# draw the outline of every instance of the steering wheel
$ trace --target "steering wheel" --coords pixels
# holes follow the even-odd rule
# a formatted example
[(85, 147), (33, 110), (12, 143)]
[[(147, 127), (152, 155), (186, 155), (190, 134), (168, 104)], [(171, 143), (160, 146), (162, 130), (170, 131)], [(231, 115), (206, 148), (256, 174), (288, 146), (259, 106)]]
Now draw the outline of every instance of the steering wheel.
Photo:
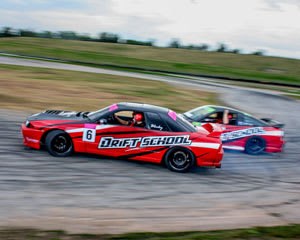
[(112, 114), (107, 117), (107, 122), (114, 122), (115, 120), (114, 114)]

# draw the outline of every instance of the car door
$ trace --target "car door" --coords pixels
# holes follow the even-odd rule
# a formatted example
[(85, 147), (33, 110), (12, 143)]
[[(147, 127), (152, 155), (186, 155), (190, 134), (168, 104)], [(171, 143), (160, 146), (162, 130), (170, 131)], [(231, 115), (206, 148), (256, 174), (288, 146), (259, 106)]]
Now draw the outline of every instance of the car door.
[[(239, 112), (233, 111), (229, 111), (228, 116), (228, 124), (220, 123), (220, 124), (222, 128), (223, 132), (221, 136), (221, 139), (223, 143), (223, 147), (226, 148), (226, 146), (226, 145), (233, 146), (238, 146), (243, 145), (239, 142), (238, 142), (240, 138), (239, 136), (240, 132), (244, 127), (239, 125), (240, 120), (241, 116)], [(232, 149), (235, 149), (240, 147), (236, 147), (234, 148), (232, 146)], [(221, 113), (220, 111), (220, 117), (223, 113), (224, 112)], [(229, 147), (227, 147), (227, 148), (231, 148)]]
[(117, 157), (125, 154), (129, 149), (133, 149), (138, 147), (142, 138), (143, 137), (149, 135), (150, 130), (145, 129), (143, 128), (119, 125), (96, 124), (95, 126), (89, 126), (89, 128), (85, 129), (83, 133), (83, 138), (86, 143), (86, 152), (91, 153), (109, 156), (113, 157)]
[(260, 127), (260, 122), (253, 118), (242, 113), (238, 113), (238, 117), (237, 121), (235, 125), (221, 125), (224, 129), (224, 131), (222, 135), (221, 134), (221, 139), (223, 143), (223, 147), (228, 149), (239, 150), (244, 150), (245, 144), (248, 138), (257, 134), (259, 134), (262, 130), (263, 132), (261, 125)]
[(149, 135), (150, 130), (148, 130), (143, 127), (123, 125), (118, 121), (112, 118), (113, 114), (117, 114), (120, 119), (127, 121), (132, 119), (132, 110), (121, 110), (112, 112), (104, 118), (102, 118), (99, 124), (90, 124), (86, 126), (83, 132), (83, 139), (86, 143), (86, 151), (90, 153), (114, 157), (124, 156), (127, 152), (132, 150), (138, 148), (141, 141), (142, 137)]

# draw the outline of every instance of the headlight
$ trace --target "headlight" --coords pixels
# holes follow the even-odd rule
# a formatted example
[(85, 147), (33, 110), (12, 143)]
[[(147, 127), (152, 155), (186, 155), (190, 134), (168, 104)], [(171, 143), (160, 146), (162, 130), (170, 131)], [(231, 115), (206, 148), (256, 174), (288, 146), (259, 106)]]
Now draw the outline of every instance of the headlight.
[(27, 128), (33, 127), (32, 126), (28, 120), (27, 120), (25, 124)]

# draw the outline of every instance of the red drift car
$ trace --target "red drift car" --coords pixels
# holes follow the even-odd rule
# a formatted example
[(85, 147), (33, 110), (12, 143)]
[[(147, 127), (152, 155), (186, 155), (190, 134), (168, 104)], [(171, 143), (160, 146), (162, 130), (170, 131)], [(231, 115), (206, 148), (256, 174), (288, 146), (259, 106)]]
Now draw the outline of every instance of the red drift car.
[(50, 110), (30, 116), (22, 127), (22, 131), (25, 145), (32, 148), (39, 149), (41, 145), (45, 145), (50, 154), (54, 156), (63, 157), (70, 155), (73, 151), (78, 152), (84, 152), (117, 158), (138, 160), (159, 163), (165, 163), (170, 170), (180, 172), (185, 172), (191, 169), (194, 165), (212, 167), (220, 167), (220, 162), (223, 156), (222, 144), (220, 138), (222, 130), (218, 125), (210, 124), (203, 125), (203, 128), (198, 129), (183, 118), (172, 111), (161, 107), (151, 105), (135, 103), (119, 103), (94, 112), (77, 112)]
[[(249, 154), (258, 154), (264, 152), (281, 152), (284, 143), (283, 139), (284, 131), (281, 129), (284, 125), (270, 119), (258, 119), (246, 113), (234, 109), (218, 106), (204, 106), (190, 110), (182, 115), (196, 126), (200, 126), (206, 123), (219, 123), (223, 130), (221, 137), (224, 149), (229, 149), (241, 151), (244, 151)], [(228, 124), (223, 124), (223, 114), (225, 114), (225, 110), (228, 110)]]

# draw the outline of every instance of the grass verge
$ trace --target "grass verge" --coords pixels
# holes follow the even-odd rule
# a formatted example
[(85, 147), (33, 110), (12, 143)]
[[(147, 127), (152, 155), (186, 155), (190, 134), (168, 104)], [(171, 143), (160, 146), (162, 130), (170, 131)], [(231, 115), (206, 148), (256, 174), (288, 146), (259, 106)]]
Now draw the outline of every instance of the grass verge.
[(194, 50), (164, 48), (105, 43), (64, 40), (58, 39), (22, 38), (0, 38), (0, 50), (6, 52), (11, 53), (53, 58), (101, 64), (110, 64), (129, 67), (135, 67), (158, 70), (197, 74), (202, 74), (226, 77), (240, 78), (252, 80), (261, 80), (267, 82), (288, 83), (300, 85), (300, 60), (284, 58), (236, 54), (228, 53), (206, 52)]
[(103, 74), (39, 68), (0, 64), (0, 87), (0, 106), (2, 108), (7, 108), (25, 110), (38, 111), (46, 109), (61, 109), (83, 111), (92, 111), (109, 105), (113, 103), (122, 101), (143, 102), (163, 106), (174, 110), (180, 112), (205, 104), (217, 104), (216, 95), (212, 93), (201, 91), (185, 89), (157, 81), (144, 80), (136, 78), (123, 77)]
[(118, 235), (90, 234), (70, 234), (64, 231), (58, 230), (49, 231), (33, 229), (17, 229), (9, 228), (0, 230), (0, 239), (19, 240), (25, 240), (29, 239), (34, 240), (40, 239), (47, 240), (241, 240), (245, 239), (260, 240), (282, 240), (280, 239), (294, 240), (300, 238), (300, 224), (295, 225), (282, 226), (270, 227), (259, 227), (244, 229), (211, 231), (179, 232), (174, 232), (156, 233), (152, 232), (138, 233), (131, 233)]

